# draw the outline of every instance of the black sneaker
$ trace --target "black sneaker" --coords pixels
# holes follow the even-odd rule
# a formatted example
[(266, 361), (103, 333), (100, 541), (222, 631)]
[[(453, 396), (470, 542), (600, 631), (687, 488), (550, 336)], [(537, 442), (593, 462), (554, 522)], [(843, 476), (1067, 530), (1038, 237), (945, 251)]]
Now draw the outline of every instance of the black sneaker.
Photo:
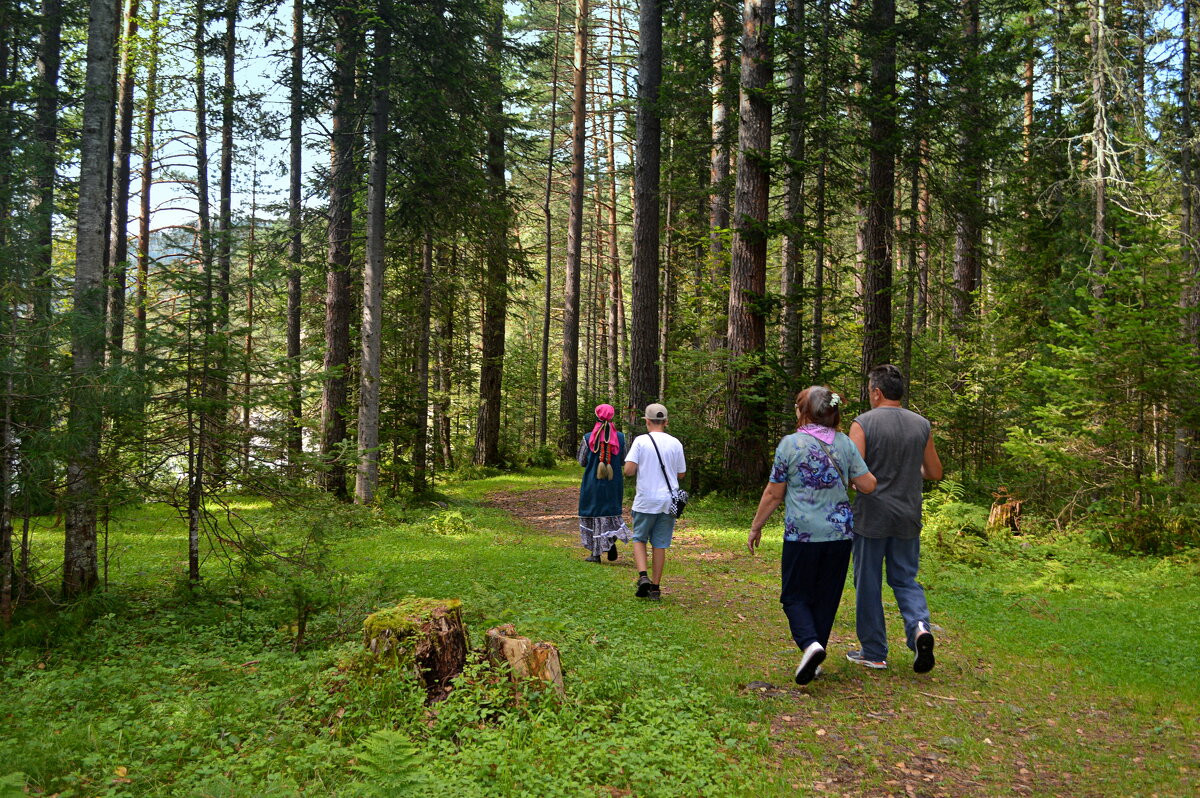
[(611, 546), (607, 553), (607, 560), (611, 562), (611, 561), (615, 561), (618, 557), (616, 542), (614, 541)]
[(917, 673), (926, 673), (932, 670), (935, 664), (934, 648), (935, 642), (934, 637), (927, 624), (919, 621), (915, 641), (916, 657), (913, 664), (913, 670)]
[(584, 562), (595, 563), (600, 563), (601, 559), (599, 555), (593, 554), (585, 558)]
[(637, 582), (637, 586), (635, 596), (643, 598), (648, 597), (652, 584), (647, 576), (643, 575), (639, 575)]
[(648, 599), (656, 601), (661, 599), (661, 593), (659, 585), (655, 584), (650, 584), (647, 596)]

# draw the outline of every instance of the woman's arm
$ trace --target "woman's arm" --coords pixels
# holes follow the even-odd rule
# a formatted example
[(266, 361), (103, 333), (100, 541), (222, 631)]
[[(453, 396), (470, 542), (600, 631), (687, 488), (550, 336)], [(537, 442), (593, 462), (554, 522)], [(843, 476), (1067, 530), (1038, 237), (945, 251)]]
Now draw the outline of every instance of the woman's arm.
[(747, 544), (750, 553), (754, 554), (761, 540), (761, 533), (766, 521), (784, 500), (786, 489), (786, 483), (769, 482), (764, 489), (756, 514), (752, 522)]
[(850, 479), (851, 483), (859, 493), (868, 494), (873, 492), (877, 484), (876, 478), (872, 473), (868, 472), (866, 474)]

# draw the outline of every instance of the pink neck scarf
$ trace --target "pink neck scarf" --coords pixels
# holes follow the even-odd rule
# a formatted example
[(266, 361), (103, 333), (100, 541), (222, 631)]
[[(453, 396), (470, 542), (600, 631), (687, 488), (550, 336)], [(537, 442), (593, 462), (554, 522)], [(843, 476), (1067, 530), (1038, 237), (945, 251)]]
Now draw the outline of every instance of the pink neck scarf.
[(807, 424), (798, 428), (797, 431), (811, 435), (827, 445), (832, 444), (836, 436), (836, 432), (833, 428), (815, 424)]

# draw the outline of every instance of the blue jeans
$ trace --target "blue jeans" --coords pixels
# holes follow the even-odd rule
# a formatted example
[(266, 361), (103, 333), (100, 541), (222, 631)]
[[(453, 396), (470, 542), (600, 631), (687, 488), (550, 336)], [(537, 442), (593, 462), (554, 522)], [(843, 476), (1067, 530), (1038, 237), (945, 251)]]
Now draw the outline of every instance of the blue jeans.
[(923, 588), (916, 580), (919, 565), (920, 539), (868, 538), (856, 535), (853, 542), (853, 574), (856, 593), (856, 630), (864, 658), (876, 661), (886, 660), (888, 652), (886, 626), (882, 602), (883, 567), (886, 561), (887, 581), (893, 592), (904, 622), (907, 646), (915, 652), (915, 636), (918, 622), (930, 623), (930, 618)]

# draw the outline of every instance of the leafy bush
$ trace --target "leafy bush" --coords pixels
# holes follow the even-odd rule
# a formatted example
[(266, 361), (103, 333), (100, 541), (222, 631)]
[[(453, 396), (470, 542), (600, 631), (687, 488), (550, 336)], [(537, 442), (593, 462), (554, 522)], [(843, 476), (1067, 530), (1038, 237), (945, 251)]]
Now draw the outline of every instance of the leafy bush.
[(1094, 515), (1081, 519), (1079, 526), (1086, 526), (1092, 542), (1115, 553), (1159, 556), (1171, 554), (1189, 548), (1200, 548), (1200, 505), (1186, 504), (1172, 507), (1145, 507), (1112, 515)]
[(527, 466), (531, 468), (552, 469), (557, 466), (557, 454), (555, 450), (552, 446), (547, 445), (538, 447), (528, 454), (525, 461)]

